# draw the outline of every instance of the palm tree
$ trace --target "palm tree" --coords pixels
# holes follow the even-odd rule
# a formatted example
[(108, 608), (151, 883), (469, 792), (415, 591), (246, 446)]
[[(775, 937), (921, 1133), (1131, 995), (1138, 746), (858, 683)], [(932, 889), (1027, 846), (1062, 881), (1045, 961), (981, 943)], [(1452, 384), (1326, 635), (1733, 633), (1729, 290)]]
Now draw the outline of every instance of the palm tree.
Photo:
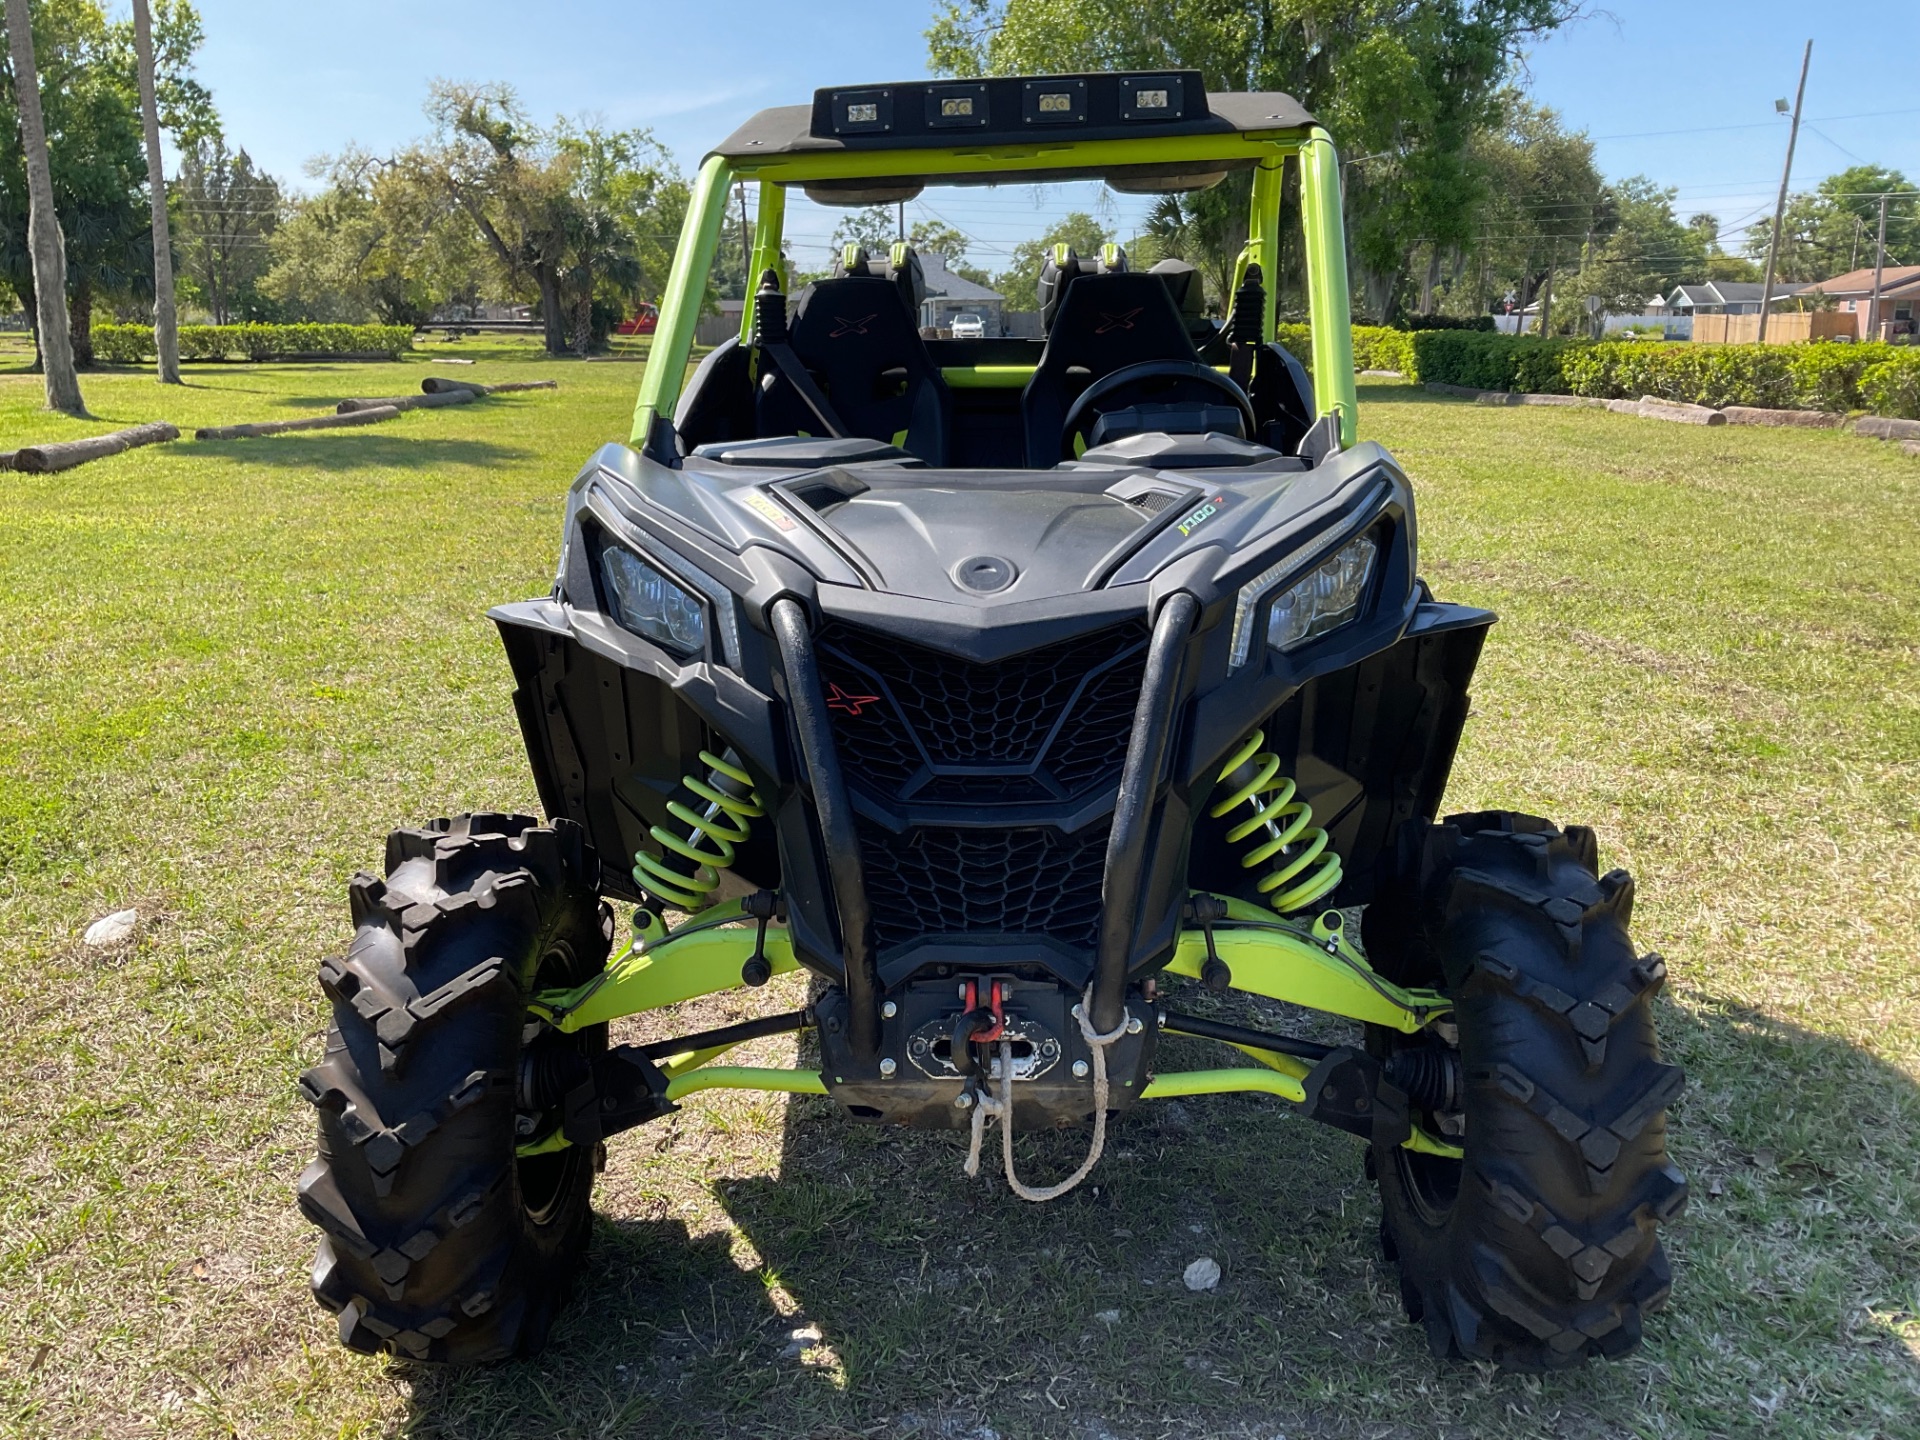
[(6, 13), (30, 199), (29, 232), (38, 325), (37, 337), (48, 408), (78, 416), (87, 414), (75, 370), (70, 338), (63, 238), (54, 206), (47, 143), (41, 107), (28, 0), (6, 0)]
[(132, 0), (140, 102), (144, 127), (152, 219), (152, 254), (154, 289), (155, 340), (159, 381), (164, 384), (182, 384), (179, 366), (176, 316), (166, 195), (157, 108), (154, 52), (148, 0)]
[(596, 289), (603, 284), (617, 289), (625, 300), (637, 293), (642, 268), (634, 253), (631, 238), (614, 214), (589, 202), (575, 206), (566, 225), (569, 266), (563, 277), (563, 288), (571, 293), (573, 341), (576, 353), (587, 355), (592, 345), (592, 307)]

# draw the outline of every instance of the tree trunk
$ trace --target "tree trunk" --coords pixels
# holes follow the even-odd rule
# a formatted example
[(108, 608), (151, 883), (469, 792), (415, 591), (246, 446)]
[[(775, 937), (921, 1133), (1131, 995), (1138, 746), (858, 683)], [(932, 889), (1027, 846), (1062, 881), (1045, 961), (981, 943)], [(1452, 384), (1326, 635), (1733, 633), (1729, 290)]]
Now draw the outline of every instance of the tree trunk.
[(152, 221), (155, 338), (158, 380), (165, 384), (182, 384), (179, 366), (176, 311), (165, 184), (157, 108), (154, 56), (148, 0), (132, 0), (139, 93), (144, 129)]
[(535, 267), (541, 302), (544, 348), (550, 356), (562, 356), (566, 354), (565, 324), (559, 287), (553, 268), (550, 264), (543, 262)]
[(574, 348), (580, 356), (587, 356), (590, 352), (592, 337), (592, 282), (590, 273), (583, 269), (580, 292), (575, 299), (573, 309)]
[(75, 369), (91, 369), (95, 361), (91, 341), (91, 324), (94, 290), (91, 277), (84, 275), (74, 282), (69, 300), (69, 338)]
[(66, 307), (64, 242), (53, 201), (47, 143), (40, 101), (28, 0), (5, 0), (17, 102), (30, 196), (29, 237), (39, 322), (38, 335), (48, 408), (76, 415), (86, 414), (73, 360)]

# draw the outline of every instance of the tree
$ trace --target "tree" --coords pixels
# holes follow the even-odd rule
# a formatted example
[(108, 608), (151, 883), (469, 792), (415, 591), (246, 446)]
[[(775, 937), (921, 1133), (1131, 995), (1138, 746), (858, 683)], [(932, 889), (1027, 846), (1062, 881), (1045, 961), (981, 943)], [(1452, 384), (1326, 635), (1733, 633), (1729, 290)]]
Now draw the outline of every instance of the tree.
[[(1144, 238), (1155, 259), (1172, 258), (1189, 262), (1200, 272), (1213, 305), (1222, 314), (1229, 307), (1235, 267), (1248, 239), (1247, 223), (1251, 189), (1249, 176), (1238, 173), (1207, 189), (1182, 195), (1162, 195), (1149, 213)], [(1147, 261), (1145, 253), (1131, 257), (1137, 263)]]
[(474, 302), (494, 273), (485, 263), (478, 234), (444, 186), (437, 168), (409, 151), (390, 161), (351, 149), (338, 157), (318, 157), (308, 168), (326, 183), (319, 193), (295, 204), (267, 241), (271, 267), (258, 283), (258, 291), (292, 319), (356, 323), (373, 317), (390, 324), (420, 325), (450, 301)]
[[(77, 366), (91, 363), (90, 325), (96, 300), (136, 298), (150, 303), (153, 272), (150, 205), (144, 191), (148, 181), (133, 23), (110, 23), (99, 0), (36, 0), (30, 12), (45, 132), (57, 138), (48, 156), (54, 203), (64, 235), (70, 341)], [(185, 0), (157, 0), (152, 9), (156, 103), (161, 125), (183, 140), (216, 128), (208, 94), (185, 74), (200, 37), (198, 15)], [(23, 146), (0, 146), (0, 276), (25, 300), (35, 289), (26, 238), (29, 201)], [(13, 134), (20, 120), (14, 110), (16, 87), (9, 76), (0, 97), (0, 133)]]
[(1347, 157), (1346, 209), (1353, 268), (1369, 311), (1385, 319), (1396, 307), (1410, 257), (1423, 244), (1456, 251), (1471, 244), (1487, 186), (1471, 154), (1474, 140), (1499, 120), (1502, 88), (1522, 47), (1576, 16), (1581, 0), (1171, 0), (1151, 6), (1115, 7), (1093, 0), (943, 0), (928, 35), (930, 65), (939, 73), (963, 75), (1186, 67), (1199, 68), (1214, 89), (1285, 90), (1300, 99), (1337, 135)]
[(33, 275), (37, 299), (39, 345), (47, 407), (73, 415), (86, 414), (70, 345), (65, 300), (65, 266), (64, 243), (54, 205), (50, 163), (35, 61), (34, 38), (27, 0), (6, 0), (11, 62), (22, 147), (31, 202), (29, 225)]
[(147, 0), (132, 0), (139, 95), (147, 162), (153, 250), (154, 326), (158, 377), (161, 383), (181, 384), (167, 199), (161, 145), (152, 25)]
[[(1792, 194), (1783, 221), (1777, 274), (1791, 283), (1821, 280), (1874, 264), (1881, 195), (1887, 195), (1887, 264), (1920, 263), (1920, 194), (1902, 172), (1875, 165), (1857, 165), (1825, 178), (1813, 191)], [(1747, 231), (1747, 255), (1763, 260), (1770, 240), (1770, 226), (1761, 223)]]
[(1096, 256), (1112, 238), (1110, 231), (1092, 216), (1083, 212), (1070, 212), (1037, 238), (1019, 243), (1012, 252), (1010, 267), (995, 277), (994, 286), (1005, 298), (1005, 308), (1012, 310), (1034, 310), (1038, 308), (1038, 281), (1046, 259), (1056, 245), (1065, 243), (1082, 256)]
[(264, 318), (259, 285), (272, 266), (271, 239), (280, 224), (284, 201), (277, 180), (256, 168), (246, 150), (229, 151), (224, 135), (202, 140), (183, 152), (176, 199), (180, 212), (181, 271), (199, 302), (209, 311), (215, 324)]
[(1551, 303), (1550, 276), (1574, 271), (1586, 240), (1602, 213), (1606, 185), (1594, 161), (1592, 144), (1584, 134), (1566, 132), (1554, 111), (1531, 105), (1510, 92), (1502, 98), (1503, 122), (1475, 139), (1470, 158), (1486, 189), (1467, 246), (1479, 263), (1474, 268), (1474, 312), (1481, 313), (1494, 298), (1511, 292), (1517, 309), (1523, 310), (1539, 296)]

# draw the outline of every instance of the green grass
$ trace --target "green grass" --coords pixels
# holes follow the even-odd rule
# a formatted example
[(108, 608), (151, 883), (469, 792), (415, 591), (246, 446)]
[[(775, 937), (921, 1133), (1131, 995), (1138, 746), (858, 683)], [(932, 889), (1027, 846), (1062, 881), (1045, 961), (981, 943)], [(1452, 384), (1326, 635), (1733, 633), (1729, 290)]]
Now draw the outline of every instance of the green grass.
[[(474, 379), (554, 375), (563, 387), (338, 433), (158, 447), (51, 477), (0, 475), (0, 1349), (0, 1432), (25, 1435), (516, 1436), (1155, 1436), (1914, 1436), (1920, 1421), (1920, 544), (1920, 462), (1848, 435), (1666, 426), (1595, 412), (1474, 408), (1393, 386), (1363, 391), (1365, 430), (1397, 451), (1418, 482), (1424, 570), (1440, 595), (1499, 608), (1449, 802), (1587, 821), (1639, 882), (1636, 938), (1670, 960), (1661, 1031), (1691, 1077), (1671, 1132), (1696, 1199), (1671, 1236), (1677, 1292), (1635, 1360), (1542, 1380), (1436, 1365), (1400, 1314), (1356, 1144), (1249, 1097), (1167, 1102), (1122, 1122), (1089, 1186), (1047, 1208), (961, 1178), (959, 1138), (851, 1128), (819, 1101), (714, 1094), (614, 1144), (588, 1278), (543, 1359), (486, 1372), (443, 1375), (345, 1354), (304, 1291), (312, 1240), (290, 1199), (313, 1129), (291, 1079), (316, 1056), (324, 1017), (313, 968), (347, 940), (344, 882), (395, 824), (463, 808), (535, 806), (487, 606), (546, 589), (567, 480), (596, 443), (625, 433), (638, 366), (559, 362), (466, 341)], [(88, 377), (88, 399), (103, 422), (247, 420), (416, 387), (427, 363), (195, 369), (183, 394), (134, 374)], [(0, 448), (86, 428), (38, 412), (38, 380), (0, 376)], [(104, 952), (78, 942), (91, 919), (128, 905), (141, 911), (135, 942)], [(1022, 1141), (1029, 1177), (1071, 1165), (1082, 1136)], [(791, 999), (757, 994), (704, 1001), (694, 1023), (716, 1023)], [(1179, 1273), (1202, 1253), (1225, 1267), (1218, 1291), (1189, 1295)], [(1210, 1046), (1168, 1041), (1167, 1064), (1207, 1063)], [(747, 1058), (792, 1060), (792, 1041), (764, 1041)], [(787, 1359), (789, 1332), (811, 1324), (821, 1339)]]

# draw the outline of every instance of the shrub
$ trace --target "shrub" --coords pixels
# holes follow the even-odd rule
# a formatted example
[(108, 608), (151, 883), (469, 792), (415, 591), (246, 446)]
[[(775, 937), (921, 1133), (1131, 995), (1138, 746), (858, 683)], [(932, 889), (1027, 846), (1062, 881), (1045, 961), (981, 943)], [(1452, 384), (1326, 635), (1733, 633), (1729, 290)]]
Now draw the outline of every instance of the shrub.
[(1513, 390), (1540, 393), (1568, 393), (1563, 368), (1568, 356), (1591, 347), (1585, 340), (1533, 336), (1512, 336), (1468, 330), (1415, 331), (1406, 336), (1414, 356), (1414, 372), (1420, 380), (1497, 391)]
[[(216, 361), (238, 357), (258, 361), (293, 355), (398, 354), (412, 347), (412, 328), (407, 326), (324, 324), (241, 324), (222, 326), (182, 326), (177, 333), (181, 360)], [(155, 355), (152, 327), (137, 325), (96, 325), (92, 331), (96, 358), (108, 363), (139, 364)]]
[(1390, 327), (1354, 326), (1353, 341), (1356, 370), (1393, 370), (1417, 379), (1417, 365), (1411, 334), (1407, 331)]
[[(1355, 326), (1352, 331), (1355, 370), (1393, 370), (1418, 379), (1412, 337), (1409, 333), (1386, 327)], [(1305, 324), (1283, 323), (1277, 326), (1276, 340), (1312, 372), (1311, 326)]]
[(1791, 346), (1674, 344), (1608, 342), (1589, 347), (1565, 361), (1566, 378), (1572, 393), (1600, 398), (1637, 398), (1642, 395), (1716, 407), (1730, 405), (1843, 411), (1876, 406), (1864, 390), (1863, 375), (1895, 352), (1887, 345), (1820, 342)]
[(1882, 416), (1920, 420), (1920, 350), (1902, 349), (1867, 367), (1859, 377), (1859, 387), (1865, 406)]

